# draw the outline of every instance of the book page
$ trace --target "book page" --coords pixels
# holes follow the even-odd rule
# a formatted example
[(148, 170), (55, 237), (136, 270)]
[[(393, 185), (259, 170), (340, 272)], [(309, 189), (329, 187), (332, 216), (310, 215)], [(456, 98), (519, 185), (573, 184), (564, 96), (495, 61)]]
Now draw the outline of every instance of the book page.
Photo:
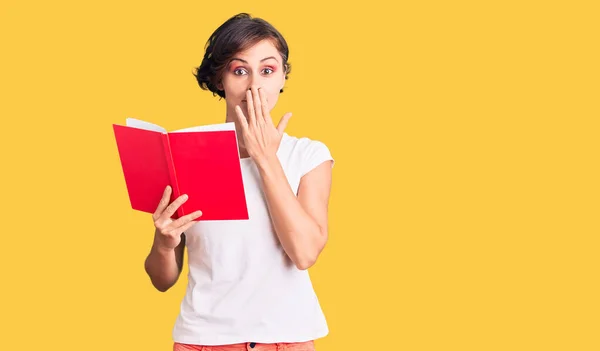
[(148, 130), (160, 132), (167, 132), (164, 128), (152, 123), (132, 118), (127, 118), (126, 121), (126, 125), (131, 127)]
[(197, 126), (181, 129), (173, 131), (170, 133), (185, 132), (191, 132), (214, 131), (218, 131), (235, 130), (235, 123), (233, 122), (226, 122), (228, 123), (213, 124), (209, 125)]

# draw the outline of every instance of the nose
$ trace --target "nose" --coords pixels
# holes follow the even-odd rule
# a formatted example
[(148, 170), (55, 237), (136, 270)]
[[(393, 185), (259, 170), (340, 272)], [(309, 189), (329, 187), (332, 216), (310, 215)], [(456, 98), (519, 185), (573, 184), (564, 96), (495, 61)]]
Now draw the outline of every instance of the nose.
[(261, 85), (256, 83), (252, 83), (248, 85), (247, 89), (249, 90), (253, 88), (258, 89), (260, 86)]
[(248, 83), (248, 89), (253, 88), (258, 88), (262, 86), (262, 80), (263, 78), (259, 75), (255, 74), (251, 74)]

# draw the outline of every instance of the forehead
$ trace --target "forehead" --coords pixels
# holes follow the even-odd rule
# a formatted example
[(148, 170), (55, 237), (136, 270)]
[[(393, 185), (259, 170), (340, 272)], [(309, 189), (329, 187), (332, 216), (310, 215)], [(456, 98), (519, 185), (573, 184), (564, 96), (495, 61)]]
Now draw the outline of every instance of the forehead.
[(259, 61), (265, 57), (274, 56), (281, 62), (281, 56), (276, 48), (273, 44), (271, 40), (265, 39), (255, 44), (247, 49), (236, 54), (235, 57), (239, 57), (248, 61)]

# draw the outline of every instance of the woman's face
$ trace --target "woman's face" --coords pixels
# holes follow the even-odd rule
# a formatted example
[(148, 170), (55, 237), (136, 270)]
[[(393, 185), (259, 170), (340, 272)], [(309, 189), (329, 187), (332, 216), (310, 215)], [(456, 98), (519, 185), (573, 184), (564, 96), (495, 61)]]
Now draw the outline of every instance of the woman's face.
[(268, 40), (263, 40), (246, 50), (236, 54), (225, 69), (222, 78), (219, 88), (225, 91), (227, 105), (229, 110), (233, 111), (236, 105), (239, 105), (246, 116), (248, 118), (246, 98), (246, 93), (250, 87), (261, 88), (261, 91), (267, 95), (269, 111), (271, 111), (277, 102), (280, 92), (284, 85), (285, 79), (285, 75), (282, 63), (282, 58), (275, 46)]

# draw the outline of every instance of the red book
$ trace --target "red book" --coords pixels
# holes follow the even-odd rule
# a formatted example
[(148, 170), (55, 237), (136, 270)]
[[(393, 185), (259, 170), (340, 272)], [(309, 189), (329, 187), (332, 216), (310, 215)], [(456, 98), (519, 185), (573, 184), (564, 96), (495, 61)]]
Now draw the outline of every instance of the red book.
[(155, 124), (127, 117), (126, 126), (113, 124), (113, 128), (129, 198), (132, 209), (154, 214), (167, 185), (171, 185), (172, 191), (170, 203), (183, 194), (188, 194), (188, 199), (171, 218), (177, 218), (198, 210), (202, 210), (202, 216), (196, 219), (200, 221), (215, 220), (244, 220), (249, 218), (242, 175), (236, 131), (233, 122), (188, 128), (170, 132)]

